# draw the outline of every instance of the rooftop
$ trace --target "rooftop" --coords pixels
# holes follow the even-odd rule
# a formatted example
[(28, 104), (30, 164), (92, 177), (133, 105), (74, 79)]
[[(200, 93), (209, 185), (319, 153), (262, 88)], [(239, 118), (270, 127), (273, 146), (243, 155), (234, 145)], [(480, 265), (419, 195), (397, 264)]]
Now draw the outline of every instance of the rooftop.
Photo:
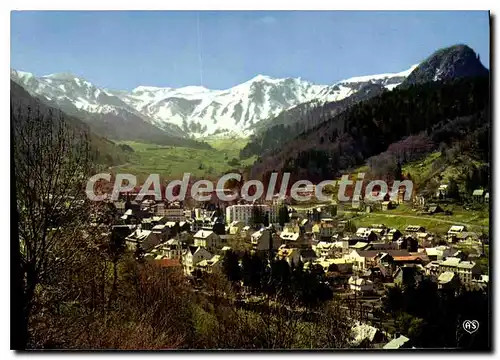
[(401, 348), (404, 344), (410, 340), (410, 339), (406, 337), (401, 335), (401, 336), (397, 338), (392, 340), (383, 347), (383, 349), (397, 349)]

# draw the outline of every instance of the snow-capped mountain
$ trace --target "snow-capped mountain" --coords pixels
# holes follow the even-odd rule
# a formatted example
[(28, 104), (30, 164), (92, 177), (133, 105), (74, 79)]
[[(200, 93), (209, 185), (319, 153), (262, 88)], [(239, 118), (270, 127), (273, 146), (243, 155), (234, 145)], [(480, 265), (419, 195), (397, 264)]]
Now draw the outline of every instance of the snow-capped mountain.
[(114, 94), (143, 114), (154, 120), (155, 124), (161, 128), (166, 123), (173, 123), (179, 126), (186, 132), (199, 136), (231, 131), (246, 135), (250, 133), (254, 125), (261, 120), (276, 117), (283, 111), (308, 101), (315, 100), (324, 102), (339, 101), (354, 94), (367, 84), (372, 83), (381, 85), (390, 90), (400, 84), (417, 65), (413, 65), (410, 69), (401, 72), (358, 77), (343, 80), (332, 85), (317, 85), (299, 78), (276, 79), (268, 76), (259, 75), (248, 81), (226, 90), (210, 90), (204, 87), (192, 86), (177, 89), (142, 86), (137, 87), (130, 93), (114, 92)]
[(389, 73), (354, 77), (340, 81), (330, 86), (326, 87), (319, 92), (317, 96), (320, 100), (331, 102), (332, 101), (338, 101), (352, 95), (368, 84), (374, 84), (381, 85), (387, 89), (391, 90), (400, 85), (418, 65), (417, 63), (406, 70), (398, 73)]
[(179, 126), (185, 131), (199, 136), (224, 131), (237, 131), (242, 134), (255, 123), (263, 119), (276, 116), (282, 111), (290, 107), (315, 98), (325, 86), (313, 84), (304, 80), (291, 78), (277, 79), (262, 75), (258, 75), (252, 79), (229, 89), (223, 90), (212, 90), (199, 86), (190, 86), (176, 89), (141, 86), (136, 88), (129, 94), (115, 93), (125, 102), (140, 112), (155, 120), (155, 124), (161, 127), (166, 123), (173, 123)]
[(69, 73), (60, 73), (44, 76), (37, 78), (30, 73), (13, 70), (11, 72), (11, 78), (26, 87), (28, 91), (44, 96), (47, 100), (73, 104), (77, 109), (94, 113), (117, 112), (117, 109), (122, 108), (131, 111), (135, 111), (117, 97), (109, 94), (105, 90), (100, 89), (89, 82)]
[[(263, 75), (259, 75), (248, 81), (225, 90), (213, 90), (200, 86), (190, 86), (179, 88), (140, 86), (129, 92), (101, 88), (80, 77), (67, 73), (61, 73), (38, 77), (26, 72), (11, 70), (11, 79), (25, 87), (29, 92), (54, 103), (67, 111), (89, 114), (98, 114), (97, 119), (93, 118), (94, 125), (102, 119), (106, 123), (105, 131), (108, 136), (113, 127), (134, 126), (134, 131), (142, 127), (148, 127), (148, 132), (160, 131), (175, 136), (192, 136), (199, 137), (226, 133), (248, 135), (259, 121), (276, 117), (283, 111), (303, 103), (314, 100), (325, 102), (339, 101), (352, 95), (369, 83), (381, 85), (388, 89), (392, 89), (401, 83), (416, 66), (400, 73), (363, 76), (343, 80), (331, 85), (317, 85), (299, 78), (278, 79)], [(126, 131), (126, 137), (133, 136), (130, 131)]]

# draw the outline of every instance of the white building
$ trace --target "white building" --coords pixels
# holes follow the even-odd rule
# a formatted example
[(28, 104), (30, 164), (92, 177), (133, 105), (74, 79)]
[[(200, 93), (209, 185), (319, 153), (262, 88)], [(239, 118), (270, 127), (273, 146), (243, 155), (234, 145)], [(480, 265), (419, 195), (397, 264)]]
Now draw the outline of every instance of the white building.
[(191, 246), (182, 254), (182, 263), (185, 275), (190, 275), (198, 263), (204, 260), (210, 260), (213, 256), (212, 254), (202, 247), (195, 247)]
[(139, 228), (131, 234), (125, 238), (125, 244), (129, 250), (134, 251), (139, 245), (143, 250), (148, 251), (152, 248), (160, 243), (161, 239), (159, 235), (154, 233), (150, 230), (143, 230)]
[(475, 262), (469, 261), (463, 261), (459, 258), (453, 257), (449, 257), (439, 263), (439, 273), (441, 274), (445, 272), (451, 272), (457, 275), (463, 284), (471, 284), (473, 279), (480, 278), (481, 272), (479, 266)]
[(181, 242), (177, 239), (170, 239), (164, 244), (160, 244), (162, 245), (161, 249), (163, 252), (163, 254), (166, 258), (171, 259), (176, 259), (180, 260), (182, 255), (182, 246)]
[(271, 230), (266, 228), (262, 228), (258, 231), (254, 232), (251, 236), (251, 243), (254, 251), (262, 251), (269, 250), (271, 246), (271, 239), (272, 241), (272, 248), (277, 249), (282, 244), (278, 237), (272, 238)]
[(374, 288), (373, 287), (373, 282), (369, 280), (363, 278), (359, 278), (354, 276), (351, 276), (348, 281), (349, 287), (352, 291), (363, 293), (372, 292)]
[(253, 215), (254, 207), (260, 207), (263, 214), (269, 213), (269, 222), (272, 223), (277, 222), (279, 206), (277, 205), (272, 205), (254, 204), (256, 205), (248, 204), (239, 204), (237, 205), (231, 205), (226, 208), (226, 223), (230, 224), (235, 221), (241, 221), (246, 225), (250, 224)]
[(220, 237), (211, 230), (205, 230), (200, 230), (193, 236), (194, 240), (194, 246), (206, 248), (209, 251), (213, 251), (220, 247), (221, 241)]
[(164, 214), (163, 214), (167, 220), (172, 221), (179, 222), (185, 220), (185, 216), (184, 209), (179, 207), (179, 208), (174, 207), (172, 208), (165, 208), (164, 210)]

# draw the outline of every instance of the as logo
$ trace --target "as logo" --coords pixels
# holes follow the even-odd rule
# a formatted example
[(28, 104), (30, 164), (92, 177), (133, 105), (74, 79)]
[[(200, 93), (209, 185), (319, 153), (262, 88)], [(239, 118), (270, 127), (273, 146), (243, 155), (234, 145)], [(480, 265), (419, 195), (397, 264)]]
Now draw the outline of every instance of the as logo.
[(479, 329), (479, 322), (476, 320), (465, 320), (463, 323), (463, 329), (469, 333), (470, 334), (474, 333), (475, 332)]

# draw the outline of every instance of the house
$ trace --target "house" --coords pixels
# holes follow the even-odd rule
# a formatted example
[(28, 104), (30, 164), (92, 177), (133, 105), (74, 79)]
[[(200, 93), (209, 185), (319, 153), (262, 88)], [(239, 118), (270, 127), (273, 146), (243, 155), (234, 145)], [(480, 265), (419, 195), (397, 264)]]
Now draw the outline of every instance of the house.
[(423, 248), (432, 247), (434, 243), (434, 235), (430, 233), (426, 232), (417, 232), (416, 235), (419, 246)]
[(450, 242), (456, 242), (458, 239), (458, 237), (461, 233), (466, 231), (467, 230), (465, 226), (461, 225), (454, 225), (452, 226), (451, 226), (447, 233), (447, 240)]
[(396, 272), (394, 274), (394, 278), (393, 282), (399, 286), (412, 286), (416, 284), (422, 280), (422, 273), (424, 272), (424, 268), (421, 266), (408, 265), (404, 265), (397, 268)]
[(193, 245), (194, 243), (193, 235), (189, 232), (188, 231), (184, 231), (177, 234), (176, 234), (175, 238), (179, 239), (183, 244)]
[(359, 271), (363, 271), (367, 269), (376, 264), (376, 259), (377, 255), (385, 253), (393, 257), (396, 256), (410, 256), (410, 253), (406, 250), (386, 250), (382, 251), (376, 250), (354, 250), (346, 257), (353, 260), (353, 269)]
[(175, 259), (180, 260), (182, 256), (183, 251), (187, 248), (187, 245), (183, 245), (183, 243), (177, 239), (170, 239), (165, 243), (161, 243), (153, 247), (150, 251), (151, 255), (155, 256), (155, 257), (159, 255), (163, 258), (170, 259)]
[(352, 249), (360, 250), (364, 250), (368, 248), (369, 244), (366, 242), (362, 242), (358, 241), (357, 243), (349, 247)]
[(148, 218), (143, 218), (141, 222), (141, 228), (144, 230), (151, 230), (153, 226), (152, 223), (152, 217)]
[(222, 257), (219, 255), (215, 255), (210, 259), (206, 259), (202, 260), (199, 262), (194, 266), (195, 268), (208, 273), (212, 273), (217, 270), (221, 270), (222, 266)]
[(407, 264), (421, 264), (425, 263), (421, 256), (417, 255), (415, 255), (409, 254), (411, 255), (401, 256), (394, 256), (394, 262), (399, 266), (401, 266)]
[(250, 225), (254, 216), (256, 209), (263, 214), (268, 214), (270, 222), (275, 222), (278, 216), (279, 208), (278, 206), (271, 206), (263, 204), (239, 204), (226, 207), (225, 212), (225, 216), (227, 223), (231, 223), (234, 221), (241, 221), (246, 225)]
[(177, 202), (176, 204), (172, 204), (168, 207), (163, 209), (161, 212), (157, 212), (157, 215), (161, 215), (165, 217), (166, 219), (170, 221), (179, 222), (183, 220), (185, 220), (185, 215), (184, 210)]
[(430, 204), (427, 211), (428, 214), (432, 214), (441, 213), (445, 211), (439, 206), (439, 205), (435, 204)]
[(487, 284), (489, 281), (489, 276), (487, 275), (481, 275), (480, 278), (475, 279), (474, 278), (472, 282), (474, 283)]
[(220, 241), (220, 245), (223, 246), (224, 244), (228, 244), (231, 240), (235, 239), (236, 235), (231, 235), (225, 234), (227, 235), (219, 235)]
[(429, 259), (429, 260), (433, 261), (438, 260), (442, 260), (447, 257), (453, 255), (454, 252), (455, 251), (448, 246), (444, 246), (443, 245), (439, 246), (430, 248), (425, 248), (424, 252), (426, 253)]
[(113, 225), (111, 229), (111, 233), (113, 238), (115, 239), (119, 239), (123, 240), (128, 236), (133, 233), (137, 226), (132, 224), (123, 224), (119, 225)]
[(473, 201), (479, 203), (480, 203), (484, 202), (484, 198), (485, 192), (483, 189), (477, 189), (472, 192)]
[(313, 226), (311, 222), (307, 219), (302, 219), (299, 224), (300, 231), (303, 233), (311, 233), (312, 231)]
[(405, 230), (405, 233), (414, 233), (425, 232), (425, 228), (419, 225), (408, 225)]
[(191, 222), (189, 222), (186, 220), (187, 221), (182, 221), (178, 222), (178, 232), (189, 231), (191, 231)]
[(462, 242), (471, 243), (478, 243), (479, 241), (479, 236), (477, 233), (473, 232), (463, 231), (456, 236), (457, 241)]
[(121, 221), (127, 224), (140, 224), (143, 218), (148, 217), (149, 213), (145, 211), (143, 211), (137, 208), (138, 209), (132, 209), (130, 208), (125, 211), (124, 215), (120, 217)]
[(195, 269), (195, 265), (197, 265), (201, 261), (210, 259), (214, 256), (203, 247), (189, 246), (184, 252), (182, 256), (182, 263), (185, 275), (191, 275), (193, 270)]
[(163, 229), (167, 230), (168, 229), (170, 238), (171, 237), (176, 236), (176, 234), (180, 232), (180, 229), (179, 222), (171, 221), (165, 221), (163, 225), (164, 227), (164, 228), (160, 226), (156, 229)]
[(161, 238), (161, 241), (163, 241), (167, 239), (170, 236), (171, 232), (169, 227), (164, 224), (157, 224), (159, 225), (154, 225), (151, 229), (152, 232)]
[(315, 240), (320, 241), (331, 240), (332, 237), (335, 233), (336, 229), (333, 224), (329, 223), (322, 222), (312, 226), (312, 232)]
[(241, 236), (245, 238), (246, 237), (250, 235), (250, 233), (252, 230), (250, 226), (247, 225), (242, 228), (241, 228), (240, 232)]
[(152, 224), (155, 225), (160, 224), (164, 224), (167, 220), (162, 216), (154, 216), (150, 219), (152, 219)]
[(459, 276), (458, 277), (461, 283), (467, 285), (472, 283), (472, 280), (480, 277), (481, 273), (479, 266), (475, 262), (471, 261), (464, 261), (459, 258), (449, 257), (439, 263), (439, 271), (442, 275), (443, 272), (452, 272)]
[(351, 276), (348, 281), (349, 289), (356, 292), (361, 293), (366, 293), (373, 292), (373, 282), (370, 280), (363, 278), (362, 278), (355, 276)]
[(409, 344), (410, 339), (407, 337), (402, 335), (398, 337), (394, 339), (393, 339), (385, 345), (384, 344), (383, 349), (401, 349), (410, 348), (410, 342)]
[(353, 265), (352, 260), (343, 258), (329, 259), (319, 258), (314, 261), (315, 264), (322, 266), (325, 272), (332, 271), (349, 274), (352, 273)]
[(229, 233), (230, 235), (234, 235), (238, 234), (245, 225), (246, 224), (242, 221), (234, 221), (229, 224)]
[(143, 249), (143, 250), (147, 252), (155, 246), (159, 244), (161, 239), (158, 235), (154, 233), (150, 230), (143, 230), (139, 228), (131, 234), (125, 238), (125, 244), (129, 250), (134, 251), (139, 247)]
[(389, 200), (390, 201), (383, 201), (382, 204), (382, 211), (385, 211), (390, 210), (394, 208), (394, 204), (393, 202)]
[(278, 238), (273, 237), (269, 228), (262, 228), (258, 231), (254, 232), (251, 236), (251, 241), (252, 247), (254, 251), (268, 251), (272, 249), (278, 249), (281, 244)]
[(373, 227), (369, 230), (372, 232), (376, 235), (377, 239), (382, 238), (385, 234), (387, 230), (385, 227), (381, 227), (377, 226), (378, 227)]
[(352, 329), (352, 334), (355, 336), (351, 343), (353, 347), (364, 348), (368, 348), (372, 345), (381, 343), (386, 341), (386, 337), (384, 333), (378, 329), (372, 326), (365, 323), (356, 322)]
[(323, 242), (316, 243), (318, 244), (312, 246), (312, 247), (315, 252), (317, 257), (318, 257), (326, 258), (333, 257), (337, 251), (338, 247), (334, 245), (337, 243)]
[(390, 255), (386, 253), (380, 252), (374, 259), (371, 265), (370, 269), (371, 273), (370, 278), (373, 282), (377, 279), (383, 282), (392, 281), (392, 277), (397, 268), (394, 258)]
[(345, 231), (346, 226), (348, 222), (346, 220), (342, 220), (337, 223), (337, 230), (342, 233)]
[(467, 260), (468, 256), (468, 255), (461, 250), (459, 250), (455, 252), (451, 257), (455, 258), (459, 258), (462, 262), (463, 261)]
[(357, 229), (356, 234), (356, 236), (362, 238), (368, 242), (373, 242), (377, 240), (378, 238), (377, 234), (371, 229), (369, 228), (362, 228), (364, 227)]
[(397, 250), (398, 248), (398, 246), (396, 242), (386, 243), (381, 243), (371, 243), (363, 250), (377, 250), (381, 251), (388, 250)]
[(317, 256), (315, 252), (310, 248), (308, 249), (299, 249), (300, 257), (301, 261), (304, 263), (315, 261), (317, 258)]
[(459, 282), (455, 273), (449, 271), (445, 271), (440, 274), (437, 279), (438, 289), (444, 289), (442, 290), (449, 289), (455, 289), (459, 287)]
[(383, 240), (387, 242), (393, 242), (398, 240), (403, 234), (402, 232), (397, 229), (393, 228), (392, 229), (388, 229), (383, 237)]
[(436, 192), (436, 197), (439, 198), (443, 198), (447, 197), (448, 193), (448, 184), (441, 184), (438, 188)]
[(414, 195), (413, 202), (414, 206), (420, 207), (424, 207), (426, 203), (426, 199), (424, 195), (422, 193), (415, 196)]
[(432, 277), (436, 279), (440, 274), (439, 267), (440, 269), (440, 263), (443, 261), (441, 260), (435, 260), (431, 261), (424, 267), (426, 276)]
[(287, 244), (288, 243), (296, 244), (300, 243), (303, 239), (303, 237), (300, 231), (300, 227), (296, 224), (286, 224), (283, 230), (280, 234), (280, 238), (282, 242), (283, 243)]
[(277, 255), (279, 259), (283, 259), (287, 261), (290, 266), (293, 264), (296, 265), (301, 261), (300, 259), (301, 257), (298, 249), (294, 248), (290, 248), (285, 245), (283, 245), (278, 249), (278, 253)]
[(418, 248), (418, 240), (410, 236), (403, 236), (405, 237), (399, 239), (396, 243), (398, 247), (398, 249), (405, 249), (409, 251), (410, 252), (416, 252)]
[(212, 223), (210, 219), (204, 218), (198, 218), (194, 219), (190, 219), (190, 225), (193, 232), (197, 232), (202, 229), (205, 228), (210, 228), (212, 225)]
[(194, 246), (206, 248), (208, 251), (212, 252), (219, 248), (221, 243), (220, 237), (211, 230), (204, 230), (200, 230), (193, 236), (194, 240)]
[(397, 204), (402, 204), (408, 201), (405, 199), (407, 188), (406, 190), (406, 186), (405, 186), (398, 189), (397, 199), (396, 200)]

